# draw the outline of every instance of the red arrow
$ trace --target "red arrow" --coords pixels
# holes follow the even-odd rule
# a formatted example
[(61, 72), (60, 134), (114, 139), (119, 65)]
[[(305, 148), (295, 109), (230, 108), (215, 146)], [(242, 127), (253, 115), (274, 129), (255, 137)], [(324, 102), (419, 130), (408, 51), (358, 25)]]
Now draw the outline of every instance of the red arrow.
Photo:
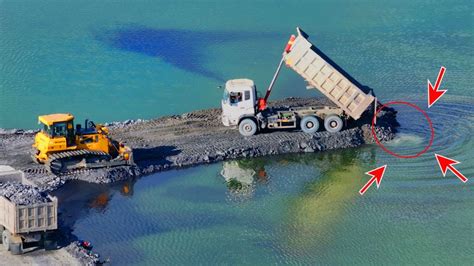
[(443, 176), (446, 176), (447, 169), (451, 170), (463, 183), (467, 182), (468, 180), (465, 176), (452, 166), (455, 164), (459, 164), (460, 162), (443, 156), (436, 154), (435, 155), (435, 156), (438, 162), (440, 168), (443, 174)]
[(429, 80), (427, 80), (428, 88), (428, 107), (430, 107), (437, 101), (441, 98), (441, 96), (448, 90), (438, 90), (444, 75), (446, 68), (443, 66), (441, 66), (436, 82), (434, 88), (433, 86)]
[(359, 192), (362, 196), (375, 181), (378, 189), (380, 185), (382, 179), (387, 165), (383, 165), (383, 166), (377, 168), (373, 170), (366, 172), (365, 174), (371, 175), (372, 177), (362, 188)]

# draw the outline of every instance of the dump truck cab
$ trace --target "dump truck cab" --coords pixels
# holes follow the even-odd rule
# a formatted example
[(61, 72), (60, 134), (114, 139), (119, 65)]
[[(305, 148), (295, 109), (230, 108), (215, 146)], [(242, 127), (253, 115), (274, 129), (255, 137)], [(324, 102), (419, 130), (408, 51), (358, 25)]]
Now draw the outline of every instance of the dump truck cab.
[(234, 79), (226, 82), (222, 102), (221, 101), (222, 109), (222, 121), (225, 126), (234, 126), (238, 125), (240, 121), (244, 118), (249, 117), (254, 117), (256, 114), (256, 87), (253, 81), (249, 79)]

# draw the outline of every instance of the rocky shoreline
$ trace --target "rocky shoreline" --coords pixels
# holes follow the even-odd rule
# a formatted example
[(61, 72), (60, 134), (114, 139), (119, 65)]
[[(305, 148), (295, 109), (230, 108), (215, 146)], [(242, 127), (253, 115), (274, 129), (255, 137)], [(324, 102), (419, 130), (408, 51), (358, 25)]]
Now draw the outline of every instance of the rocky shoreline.
[[(81, 180), (93, 183), (110, 183), (166, 170), (218, 162), (224, 160), (293, 153), (309, 153), (335, 149), (351, 148), (374, 142), (371, 130), (371, 119), (369, 115), (356, 121), (350, 121), (344, 130), (335, 134), (323, 131), (312, 134), (307, 134), (300, 131), (268, 131), (249, 137), (242, 137), (235, 128), (227, 128), (221, 125), (220, 116), (220, 109), (208, 109), (188, 113), (181, 115), (168, 116), (151, 120), (129, 120), (122, 122), (113, 122), (107, 124), (114, 139), (121, 141), (132, 147), (136, 166), (129, 166), (90, 170), (80, 170), (68, 175), (56, 176), (45, 171), (42, 166), (32, 162), (29, 153), (35, 131), (18, 129), (0, 130), (0, 163), (12, 166), (25, 172), (26, 178), (43, 191), (53, 191), (68, 180)], [(388, 109), (379, 113), (375, 130), (378, 137), (382, 142), (394, 139), (395, 129), (398, 124), (396, 120), (396, 112), (392, 109)], [(291, 107), (333, 105), (326, 100), (319, 98), (302, 99), (298, 98), (288, 98), (283, 100), (272, 102), (270, 106), (277, 107), (293, 106)]]

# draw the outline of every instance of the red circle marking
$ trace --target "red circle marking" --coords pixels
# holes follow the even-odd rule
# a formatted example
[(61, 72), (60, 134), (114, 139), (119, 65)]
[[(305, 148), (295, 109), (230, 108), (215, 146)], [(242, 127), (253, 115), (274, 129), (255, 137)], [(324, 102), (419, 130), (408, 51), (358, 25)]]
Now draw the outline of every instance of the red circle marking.
[[(377, 144), (378, 145), (386, 152), (396, 157), (401, 158), (407, 159), (410, 158), (416, 158), (427, 152), (432, 145), (433, 144), (434, 136), (435, 135), (433, 125), (429, 117), (426, 112), (416, 105), (408, 102), (402, 101), (392, 101), (381, 105), (379, 109), (374, 113), (374, 116), (372, 120), (372, 128), (371, 130), (375, 140)], [(380, 141), (376, 135), (375, 128), (375, 122), (377, 114), (385, 107), (392, 105), (397, 105), (395, 104), (407, 105), (417, 110), (423, 114), (428, 122), (430, 128), (431, 134), (430, 141), (429, 139), (429, 144), (421, 151), (414, 155), (401, 155), (394, 152), (393, 152), (385, 147)]]

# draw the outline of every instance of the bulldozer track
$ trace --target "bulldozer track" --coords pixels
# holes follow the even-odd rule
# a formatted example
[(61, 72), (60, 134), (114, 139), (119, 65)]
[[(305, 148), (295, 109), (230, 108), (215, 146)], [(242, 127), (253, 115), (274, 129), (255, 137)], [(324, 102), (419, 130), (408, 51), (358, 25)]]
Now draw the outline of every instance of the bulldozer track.
[(26, 168), (28, 169), (24, 169), (23, 172), (25, 172), (27, 174), (47, 174), (49, 173), (47, 169), (43, 168)]
[(85, 150), (75, 150), (73, 151), (68, 151), (51, 154), (48, 160), (45, 164), (47, 171), (53, 173), (57, 175), (63, 175), (68, 174), (75, 173), (79, 170), (83, 170), (85, 168), (71, 169), (67, 169), (67, 171), (63, 170), (64, 161), (72, 159), (78, 159), (82, 160), (86, 158), (90, 159), (95, 157), (100, 160), (104, 160), (109, 161), (111, 160), (111, 156), (106, 153), (101, 151)]
[[(46, 175), (51, 173), (45, 168), (43, 167), (41, 168), (29, 168), (21, 170), (26, 174), (33, 175)], [(74, 169), (76, 170), (71, 170), (66, 173), (61, 173), (59, 176), (74, 174), (82, 174), (93, 171), (93, 169)]]

